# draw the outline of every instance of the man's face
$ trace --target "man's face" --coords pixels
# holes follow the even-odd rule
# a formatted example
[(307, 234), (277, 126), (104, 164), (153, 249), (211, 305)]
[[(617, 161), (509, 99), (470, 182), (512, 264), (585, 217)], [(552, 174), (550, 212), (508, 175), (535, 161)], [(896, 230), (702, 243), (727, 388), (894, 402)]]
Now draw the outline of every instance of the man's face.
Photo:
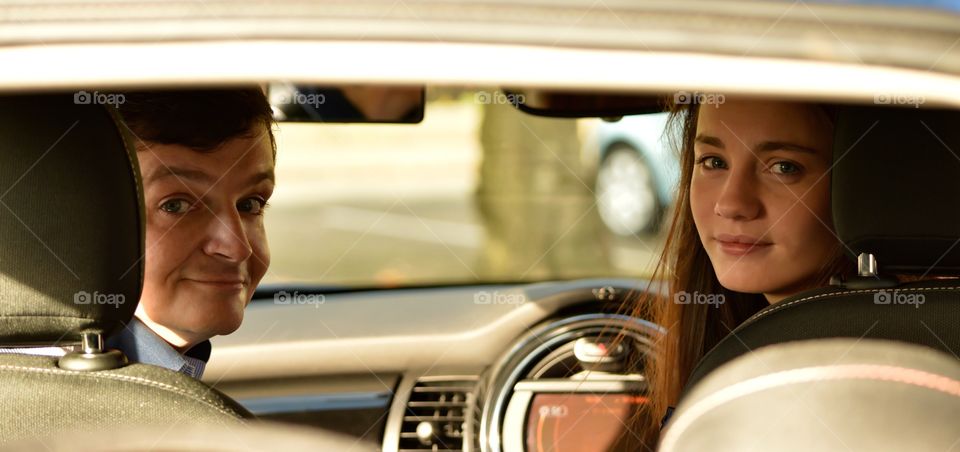
[(187, 348), (211, 337), (231, 333), (241, 325), (244, 309), (268, 267), (270, 257), (264, 228), (263, 209), (274, 189), (274, 160), (271, 142), (267, 133), (262, 131), (247, 137), (234, 138), (211, 152), (199, 152), (180, 145), (141, 143), (138, 154), (145, 193), (146, 229), (145, 280), (137, 316), (176, 348)]

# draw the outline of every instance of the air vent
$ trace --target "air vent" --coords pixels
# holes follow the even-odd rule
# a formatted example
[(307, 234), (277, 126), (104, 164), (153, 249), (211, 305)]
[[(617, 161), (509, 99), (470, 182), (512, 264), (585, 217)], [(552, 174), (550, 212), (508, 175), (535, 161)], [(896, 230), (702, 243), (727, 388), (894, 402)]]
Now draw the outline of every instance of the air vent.
[(414, 386), (404, 414), (401, 428), (399, 448), (400, 452), (427, 451), (473, 451), (473, 424), (471, 418), (476, 407), (475, 398), (476, 380), (439, 380), (432, 379), (420, 381)]

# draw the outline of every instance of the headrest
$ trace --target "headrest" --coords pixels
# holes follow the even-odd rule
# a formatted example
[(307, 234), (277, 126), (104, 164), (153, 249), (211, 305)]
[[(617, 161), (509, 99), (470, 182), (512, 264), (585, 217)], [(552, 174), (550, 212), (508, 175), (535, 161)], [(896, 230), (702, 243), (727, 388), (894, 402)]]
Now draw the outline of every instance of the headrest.
[(660, 452), (709, 450), (716, 451), (767, 450), (785, 451), (826, 450), (916, 450), (945, 450), (955, 445), (957, 440), (956, 418), (960, 415), (960, 366), (954, 356), (917, 345), (881, 340), (848, 338), (801, 341), (759, 348), (724, 365), (696, 385), (677, 407), (661, 435)]
[(960, 246), (955, 246), (960, 238), (960, 111), (922, 108), (845, 107), (838, 112), (834, 148), (834, 166), (832, 172), (832, 208), (837, 235), (855, 254), (868, 253), (875, 255), (881, 272), (947, 274), (960, 272)]
[(0, 267), (0, 341), (3, 345), (20, 344), (45, 344), (77, 342), (81, 332), (99, 332), (108, 335), (122, 327), (133, 316), (139, 297), (143, 280), (144, 226), (140, 177), (133, 148), (122, 134), (118, 118), (112, 107), (74, 100), (73, 94), (0, 96)]

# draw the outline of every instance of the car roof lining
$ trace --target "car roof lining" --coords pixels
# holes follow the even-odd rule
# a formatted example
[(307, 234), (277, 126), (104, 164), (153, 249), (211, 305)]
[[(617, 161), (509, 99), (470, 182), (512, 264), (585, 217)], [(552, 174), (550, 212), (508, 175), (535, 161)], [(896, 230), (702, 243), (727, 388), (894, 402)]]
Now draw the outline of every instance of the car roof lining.
[[(304, 83), (323, 83), (500, 86), (632, 92), (667, 93), (679, 90), (719, 92), (729, 95), (773, 96), (778, 98), (863, 103), (873, 103), (878, 95), (916, 98), (931, 106), (960, 106), (960, 77), (929, 71), (869, 65), (722, 55), (481, 44), (363, 42), (253, 41), (192, 42), (65, 45), (22, 47), (0, 47), (0, 90), (7, 91), (142, 87), (181, 85), (238, 85), (276, 80)], [(275, 55), (270, 65), (248, 56), (252, 54)], [(325, 58), (305, 59), (296, 57), (297, 55), (324, 54)], [(617, 67), (617, 71), (595, 71), (596, 67)], [(62, 76), (65, 66), (71, 69), (69, 79)], [(350, 63), (332, 65), (329, 61), (346, 61)]]

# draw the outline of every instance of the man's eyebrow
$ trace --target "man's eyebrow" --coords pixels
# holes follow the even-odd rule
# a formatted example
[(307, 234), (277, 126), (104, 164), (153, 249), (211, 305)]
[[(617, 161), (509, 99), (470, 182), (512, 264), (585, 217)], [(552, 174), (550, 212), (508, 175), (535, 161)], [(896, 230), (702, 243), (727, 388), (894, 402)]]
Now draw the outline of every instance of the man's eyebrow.
[[(806, 153), (819, 154), (820, 152), (813, 148), (793, 143), (781, 141), (764, 141), (755, 146), (752, 150), (756, 153), (778, 150), (793, 151)], [(706, 135), (697, 135), (694, 141), (721, 149), (725, 149), (725, 145), (723, 141), (717, 137)]]
[(212, 183), (216, 180), (214, 177), (200, 170), (190, 169), (163, 165), (154, 171), (145, 179), (144, 183), (151, 183), (164, 178), (175, 177), (199, 182)]
[(273, 169), (263, 171), (259, 172), (251, 176), (247, 181), (247, 185), (255, 185), (265, 180), (269, 180), (270, 182), (275, 183), (275, 174)]

